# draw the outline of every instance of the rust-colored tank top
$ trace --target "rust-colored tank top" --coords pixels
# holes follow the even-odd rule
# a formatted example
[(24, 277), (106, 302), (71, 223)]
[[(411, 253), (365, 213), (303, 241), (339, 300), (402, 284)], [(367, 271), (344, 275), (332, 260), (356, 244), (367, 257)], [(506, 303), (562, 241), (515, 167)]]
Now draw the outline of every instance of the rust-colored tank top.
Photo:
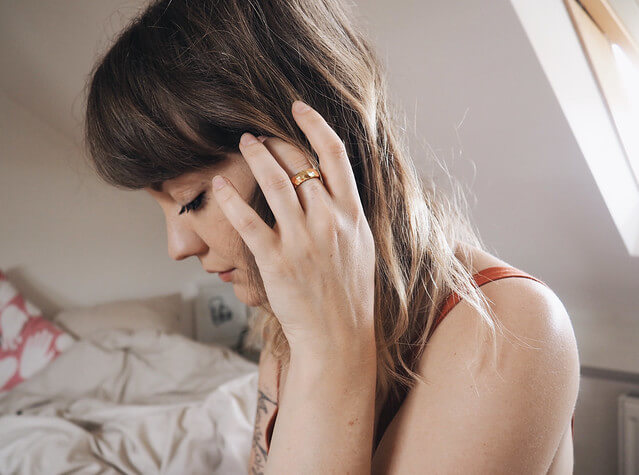
[[(532, 279), (547, 286), (543, 281), (525, 272), (513, 267), (496, 266), (490, 267), (476, 273), (473, 277), (478, 287), (490, 282), (501, 279), (511, 277), (520, 277)], [(373, 454), (377, 447), (386, 429), (399, 409), (406, 396), (406, 392), (400, 395), (399, 400), (389, 397), (381, 411), (375, 436)], [(430, 338), (438, 325), (461, 299), (458, 294), (452, 293), (444, 303), (441, 310), (432, 327), (428, 338)], [(266, 427), (265, 434), (266, 446), (267, 454), (270, 449), (270, 444), (278, 410), (277, 406)], [(277, 395), (279, 401), (279, 390), (281, 369), (281, 365), (278, 361), (277, 384)], [(571, 421), (571, 430), (574, 441), (574, 412)]]

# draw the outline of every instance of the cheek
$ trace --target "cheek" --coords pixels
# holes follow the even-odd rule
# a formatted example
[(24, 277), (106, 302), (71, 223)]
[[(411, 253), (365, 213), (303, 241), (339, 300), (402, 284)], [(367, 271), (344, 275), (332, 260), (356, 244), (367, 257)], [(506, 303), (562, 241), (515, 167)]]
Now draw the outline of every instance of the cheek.
[[(226, 253), (235, 255), (239, 255), (242, 244), (241, 237), (224, 214), (216, 199), (213, 195), (209, 195), (206, 207), (202, 210), (201, 217), (198, 224), (198, 233), (210, 248), (222, 250)], [(237, 168), (231, 169), (231, 173), (219, 172), (227, 177), (245, 202), (249, 203), (258, 185), (247, 164), (239, 170)]]
[(197, 226), (198, 234), (206, 243), (209, 247), (214, 249), (227, 248), (231, 245), (234, 240), (239, 238), (239, 235), (225, 215), (213, 196), (207, 205), (198, 218)]

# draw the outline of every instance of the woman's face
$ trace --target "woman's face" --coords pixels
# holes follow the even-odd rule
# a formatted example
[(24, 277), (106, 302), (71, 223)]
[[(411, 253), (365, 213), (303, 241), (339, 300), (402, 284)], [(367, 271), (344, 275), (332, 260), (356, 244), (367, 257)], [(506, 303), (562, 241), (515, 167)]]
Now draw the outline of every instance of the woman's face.
[[(242, 241), (240, 236), (225, 216), (212, 193), (211, 182), (215, 175), (220, 174), (228, 178), (244, 199), (248, 201), (254, 190), (257, 183), (246, 161), (241, 153), (228, 154), (228, 158), (204, 171), (186, 173), (174, 179), (165, 181), (161, 193), (148, 187), (144, 188), (159, 204), (164, 212), (166, 224), (169, 256), (177, 261), (196, 255), (205, 271), (216, 272), (235, 268), (231, 275), (231, 279), (237, 299), (250, 306), (257, 306), (260, 302), (253, 302), (247, 285), (246, 264), (243, 260), (241, 249)], [(197, 198), (194, 208), (179, 215), (180, 210)]]

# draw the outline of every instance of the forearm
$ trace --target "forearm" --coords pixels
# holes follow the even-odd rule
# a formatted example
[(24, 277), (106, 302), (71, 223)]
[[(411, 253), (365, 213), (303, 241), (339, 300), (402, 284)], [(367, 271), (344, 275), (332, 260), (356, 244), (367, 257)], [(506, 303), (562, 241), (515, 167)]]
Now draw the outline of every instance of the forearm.
[(331, 354), (330, 359), (291, 354), (290, 364), (285, 386), (280, 398), (280, 404), (266, 467), (265, 474), (333, 474), (370, 474), (374, 423), (376, 370), (375, 351), (374, 347)]

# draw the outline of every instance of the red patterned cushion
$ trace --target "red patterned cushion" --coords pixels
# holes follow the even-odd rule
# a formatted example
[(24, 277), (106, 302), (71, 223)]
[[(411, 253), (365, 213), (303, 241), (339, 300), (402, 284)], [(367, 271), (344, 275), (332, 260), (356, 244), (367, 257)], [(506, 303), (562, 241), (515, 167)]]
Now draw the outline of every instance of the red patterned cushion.
[(30, 377), (51, 362), (73, 343), (74, 339), (68, 334), (43, 317), (41, 311), (30, 302), (24, 298), (7, 279), (6, 275), (0, 270), (0, 392), (8, 390)]

